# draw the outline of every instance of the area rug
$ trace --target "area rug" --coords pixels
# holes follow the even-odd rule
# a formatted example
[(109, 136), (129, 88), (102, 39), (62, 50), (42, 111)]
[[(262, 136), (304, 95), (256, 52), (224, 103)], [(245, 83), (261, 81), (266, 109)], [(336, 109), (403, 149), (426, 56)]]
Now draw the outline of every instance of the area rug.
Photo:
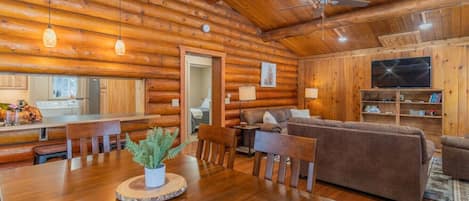
[(441, 158), (437, 157), (433, 157), (430, 164), (429, 173), (429, 177), (426, 189), (424, 193), (424, 200), (433, 201), (469, 201), (469, 181), (464, 181), (452, 179), (451, 177), (443, 174), (442, 166), (442, 162)]

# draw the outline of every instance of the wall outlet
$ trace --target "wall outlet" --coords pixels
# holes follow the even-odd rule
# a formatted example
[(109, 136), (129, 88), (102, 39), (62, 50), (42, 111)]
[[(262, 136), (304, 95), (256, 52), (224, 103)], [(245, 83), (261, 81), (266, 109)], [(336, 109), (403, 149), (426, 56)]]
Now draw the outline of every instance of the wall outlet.
[(179, 107), (179, 99), (172, 99), (171, 103), (172, 105), (172, 107)]
[(45, 128), (41, 128), (40, 131), (39, 137), (39, 141), (46, 141), (48, 140), (48, 136), (47, 129)]

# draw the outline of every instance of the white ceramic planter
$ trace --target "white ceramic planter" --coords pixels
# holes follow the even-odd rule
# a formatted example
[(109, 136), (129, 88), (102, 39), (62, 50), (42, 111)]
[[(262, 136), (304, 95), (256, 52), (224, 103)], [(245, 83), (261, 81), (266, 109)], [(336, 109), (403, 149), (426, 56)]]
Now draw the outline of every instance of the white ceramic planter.
[(165, 181), (165, 165), (163, 165), (160, 167), (155, 169), (151, 169), (145, 168), (145, 183), (146, 187), (151, 188), (155, 188), (164, 185)]

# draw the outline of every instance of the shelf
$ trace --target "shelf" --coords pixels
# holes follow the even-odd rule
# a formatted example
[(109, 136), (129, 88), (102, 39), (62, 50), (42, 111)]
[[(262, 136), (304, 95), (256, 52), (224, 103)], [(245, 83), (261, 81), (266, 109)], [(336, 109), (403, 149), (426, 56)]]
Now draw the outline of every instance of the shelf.
[(442, 103), (438, 103), (422, 102), (400, 102), (400, 104), (404, 104), (415, 105), (442, 105)]
[(427, 116), (421, 116), (406, 114), (400, 114), (401, 117), (406, 117), (417, 118), (421, 118), (436, 119), (442, 119), (442, 116), (431, 116), (425, 115)]
[(385, 104), (394, 104), (397, 102), (393, 101), (362, 101), (362, 103), (370, 103)]
[(378, 113), (364, 112), (362, 112), (362, 115), (370, 115), (385, 116), (389, 116), (394, 117), (397, 115), (395, 114)]
[(365, 92), (398, 92), (396, 91), (405, 92), (441, 92), (444, 90), (442, 89), (437, 89), (419, 88), (375, 88), (371, 89), (363, 89), (360, 91)]

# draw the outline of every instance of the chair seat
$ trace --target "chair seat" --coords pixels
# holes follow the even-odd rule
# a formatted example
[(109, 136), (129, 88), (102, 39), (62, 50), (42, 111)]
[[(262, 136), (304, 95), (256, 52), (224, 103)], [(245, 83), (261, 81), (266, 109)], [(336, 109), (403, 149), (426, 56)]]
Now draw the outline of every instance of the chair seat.
[(55, 144), (53, 145), (48, 145), (40, 146), (36, 147), (33, 149), (35, 154), (40, 155), (45, 155), (57, 153), (64, 152), (68, 151), (67, 150), (66, 144)]

